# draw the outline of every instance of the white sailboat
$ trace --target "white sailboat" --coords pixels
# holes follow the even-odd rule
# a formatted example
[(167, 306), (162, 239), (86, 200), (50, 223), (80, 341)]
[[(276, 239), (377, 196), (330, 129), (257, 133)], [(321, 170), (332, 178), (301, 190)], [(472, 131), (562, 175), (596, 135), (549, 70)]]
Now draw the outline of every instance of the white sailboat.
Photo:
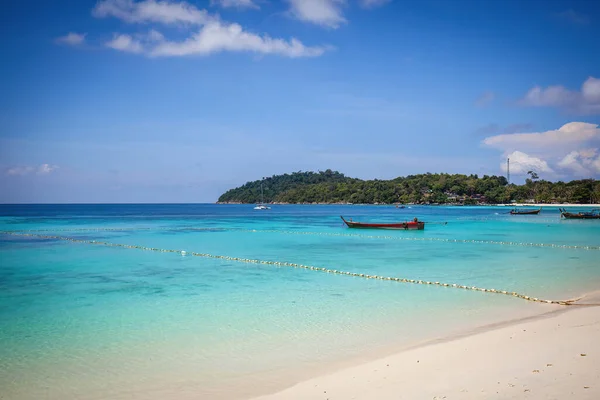
[(254, 210), (269, 210), (272, 208), (270, 207), (265, 205), (264, 203), (263, 186), (261, 181), (261, 202), (254, 207)]

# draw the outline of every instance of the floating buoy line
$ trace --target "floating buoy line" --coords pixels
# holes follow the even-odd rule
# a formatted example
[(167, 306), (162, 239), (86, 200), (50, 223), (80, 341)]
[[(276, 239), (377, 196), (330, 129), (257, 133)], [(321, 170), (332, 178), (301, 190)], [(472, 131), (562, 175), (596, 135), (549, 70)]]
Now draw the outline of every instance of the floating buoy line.
[(287, 262), (252, 259), (185, 251), (186, 250), (165, 249), (100, 241), (78, 239), (64, 236), (46, 235), (30, 233), (10, 231), (2, 231), (1, 233), (15, 236), (32, 237), (43, 239), (49, 239), (66, 241), (78, 243), (139, 250), (166, 253), (174, 253), (199, 257), (224, 260), (242, 263), (269, 265), (280, 267), (289, 267), (346, 276), (357, 277), (368, 279), (434, 286), (500, 294), (514, 297), (529, 301), (549, 304), (564, 305), (577, 305), (574, 300), (546, 300), (514, 292), (503, 290), (480, 288), (480, 287), (446, 283), (385, 276), (366, 274), (300, 264)]
[(566, 249), (595, 250), (600, 250), (600, 246), (567, 245), (526, 242), (493, 241), (487, 240), (452, 239), (446, 238), (412, 237), (406, 237), (379, 235), (344, 234), (340, 233), (314, 232), (292, 231), (270, 230), (247, 230), (249, 229), (243, 231), (252, 232), (279, 233), (287, 234), (310, 235), (335, 236), (352, 237), (375, 239), (411, 241), (429, 241), (453, 243), (467, 243), (480, 244), (503, 245), (511, 246), (534, 247), (542, 247)]
[(99, 232), (103, 231), (110, 232), (142, 231), (232, 231), (254, 233), (272, 233), (302, 235), (310, 235), (346, 237), (387, 240), (439, 242), (453, 243), (493, 245), (528, 247), (566, 249), (591, 250), (600, 250), (600, 246), (588, 245), (573, 245), (546, 243), (523, 242), (501, 241), (469, 239), (436, 238), (432, 237), (407, 237), (384, 235), (368, 235), (345, 233), (317, 232), (303, 231), (271, 230), (267, 230), (240, 228), (201, 228), (191, 227), (169, 228), (149, 228), (151, 227), (137, 228), (74, 228), (50, 229), (0, 231), (5, 234), (35, 232)]

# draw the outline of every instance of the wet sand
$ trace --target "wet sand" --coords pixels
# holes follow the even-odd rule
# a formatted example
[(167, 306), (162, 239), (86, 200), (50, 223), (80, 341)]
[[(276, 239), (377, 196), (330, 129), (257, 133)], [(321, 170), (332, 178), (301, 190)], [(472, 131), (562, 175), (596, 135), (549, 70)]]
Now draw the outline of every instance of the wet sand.
[[(600, 399), (600, 307), (591, 305), (569, 307), (534, 318), (510, 324), (502, 324), (484, 331), (432, 343), (306, 381), (277, 393), (259, 397), (254, 400), (324, 399), (391, 399)], [(581, 304), (600, 304), (600, 293), (585, 296)]]

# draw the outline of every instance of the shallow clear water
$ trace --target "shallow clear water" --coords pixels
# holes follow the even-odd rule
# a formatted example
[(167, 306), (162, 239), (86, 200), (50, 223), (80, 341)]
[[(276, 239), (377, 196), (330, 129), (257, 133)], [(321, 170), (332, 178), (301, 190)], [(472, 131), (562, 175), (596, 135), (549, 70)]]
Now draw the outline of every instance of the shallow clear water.
[[(554, 307), (495, 294), (358, 278), (291, 268), (112, 247), (27, 236), (0, 234), (0, 397), (10, 399), (41, 398), (53, 399), (162, 398), (175, 394), (177, 398), (236, 398), (272, 390), (328, 368), (332, 363), (377, 352), (390, 346), (397, 348), (499, 320), (539, 313)], [(57, 236), (265, 260), (290, 262), (353, 272), (445, 282), (508, 290), (548, 299), (564, 299), (598, 288), (600, 279), (600, 251), (575, 248), (536, 247), (517, 245), (524, 243), (600, 246), (600, 221), (563, 221), (556, 209), (546, 208), (538, 216), (510, 216), (506, 207), (415, 207), (402, 209), (386, 206), (275, 206), (269, 211), (254, 211), (251, 206), (197, 205), (5, 205), (0, 206), (0, 230)], [(428, 222), (424, 231), (350, 230), (342, 225), (339, 215), (367, 221), (406, 221), (416, 216)], [(438, 239), (478, 240), (484, 243), (446, 242)]]

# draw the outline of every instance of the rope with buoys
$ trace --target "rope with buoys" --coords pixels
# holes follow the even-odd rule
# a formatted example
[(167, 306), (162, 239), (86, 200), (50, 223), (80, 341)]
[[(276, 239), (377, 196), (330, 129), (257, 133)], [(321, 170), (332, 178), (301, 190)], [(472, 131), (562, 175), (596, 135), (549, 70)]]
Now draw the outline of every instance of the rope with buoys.
[(470, 239), (458, 239), (427, 237), (409, 237), (382, 235), (367, 235), (344, 233), (321, 232), (299, 231), (271, 230), (262, 230), (242, 228), (198, 228), (194, 227), (176, 228), (153, 228), (145, 227), (143, 228), (79, 228), (24, 230), (0, 231), (0, 233), (10, 234), (17, 232), (84, 232), (89, 231), (98, 232), (103, 231), (112, 232), (144, 230), (150, 231), (155, 230), (178, 231), (232, 231), (256, 233), (272, 233), (302, 235), (312, 235), (329, 236), (350, 237), (387, 240), (414, 241), (424, 241), (454, 243), (513, 246), (564, 249), (593, 250), (600, 250), (600, 246), (555, 244), (549, 243), (519, 242)]
[(565, 249), (598, 250), (600, 250), (600, 246), (566, 245), (555, 244), (519, 242), (517, 242), (481, 240), (459, 239), (420, 237), (406, 237), (396, 236), (374, 235), (347, 234), (339, 233), (317, 232), (291, 231), (269, 230), (254, 230), (246, 229), (245, 231), (251, 232), (280, 233), (288, 234), (309, 235), (335, 236), (354, 237), (374, 239), (396, 240), (409, 241), (429, 241), (453, 243), (469, 243), (480, 244), (503, 245), (512, 246), (535, 247), (543, 247)]
[(209, 254), (208, 253), (188, 252), (184, 250), (164, 249), (134, 245), (123, 244), (92, 240), (86, 240), (60, 236), (11, 232), (7, 234), (15, 236), (36, 237), (42, 239), (50, 239), (68, 241), (75, 243), (91, 244), (104, 246), (167, 253), (178, 253), (184, 256), (188, 254), (192, 256), (246, 263), (266, 265), (271, 265), (279, 267), (288, 267), (348, 276), (377, 280), (426, 285), (467, 290), (506, 295), (534, 302), (563, 305), (573, 305), (579, 299), (561, 301), (553, 300), (546, 300), (535, 297), (525, 295), (515, 292), (510, 292), (505, 290), (489, 289), (472, 286), (445, 283), (386, 276), (374, 275), (359, 273), (300, 264), (294, 263), (264, 260), (243, 258)]

